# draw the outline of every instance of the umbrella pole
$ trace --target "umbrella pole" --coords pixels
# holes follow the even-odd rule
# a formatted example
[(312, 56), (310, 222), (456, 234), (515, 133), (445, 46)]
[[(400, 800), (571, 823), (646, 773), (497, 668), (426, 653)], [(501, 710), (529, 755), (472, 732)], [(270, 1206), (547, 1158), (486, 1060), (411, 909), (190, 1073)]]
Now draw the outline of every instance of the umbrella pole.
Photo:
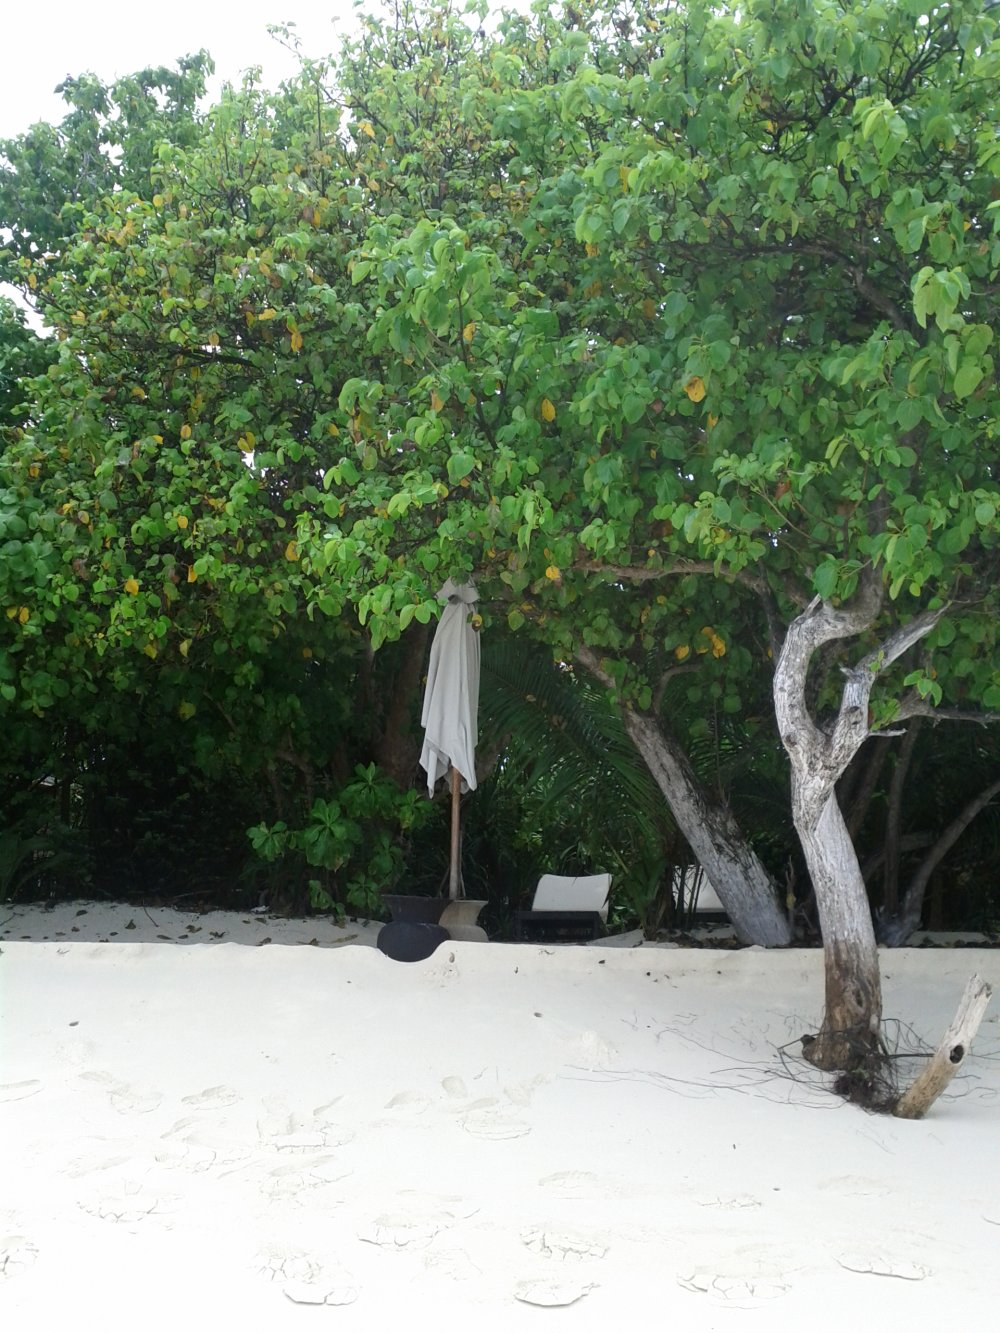
[(452, 765), (451, 770), (451, 835), (450, 854), (449, 899), (454, 900), (459, 897), (459, 886), (461, 877), (459, 860), (460, 856), (460, 774)]

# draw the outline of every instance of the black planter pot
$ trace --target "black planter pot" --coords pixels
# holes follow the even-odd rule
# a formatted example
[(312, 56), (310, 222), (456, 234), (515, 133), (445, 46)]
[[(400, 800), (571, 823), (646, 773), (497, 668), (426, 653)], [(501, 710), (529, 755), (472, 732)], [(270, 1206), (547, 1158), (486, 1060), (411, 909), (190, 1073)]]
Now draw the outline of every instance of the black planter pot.
[(440, 944), (449, 938), (449, 932), (437, 922), (448, 903), (448, 899), (399, 894), (383, 894), (382, 898), (392, 915), (392, 920), (382, 927), (376, 940), (377, 948), (392, 960), (407, 962), (420, 961), (430, 956)]

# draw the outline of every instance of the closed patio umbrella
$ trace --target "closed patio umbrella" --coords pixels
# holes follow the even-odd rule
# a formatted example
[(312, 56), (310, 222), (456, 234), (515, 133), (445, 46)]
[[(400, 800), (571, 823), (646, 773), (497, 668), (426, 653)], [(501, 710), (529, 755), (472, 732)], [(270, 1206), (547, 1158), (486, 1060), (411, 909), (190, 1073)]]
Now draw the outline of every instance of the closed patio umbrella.
[(451, 834), (449, 898), (458, 898), (461, 879), (459, 846), (460, 792), (476, 789), (475, 759), (480, 675), (480, 643), (475, 627), (478, 593), (473, 583), (458, 584), (449, 578), (436, 595), (445, 606), (432, 643), (421, 721), (425, 734), (420, 763), (427, 773), (428, 793), (432, 795), (439, 780), (451, 773)]

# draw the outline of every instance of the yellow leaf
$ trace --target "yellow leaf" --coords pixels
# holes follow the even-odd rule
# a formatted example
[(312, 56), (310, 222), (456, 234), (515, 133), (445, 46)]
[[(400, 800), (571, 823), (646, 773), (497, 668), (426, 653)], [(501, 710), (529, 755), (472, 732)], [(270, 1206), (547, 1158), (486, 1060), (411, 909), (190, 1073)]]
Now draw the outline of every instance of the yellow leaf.
[(267, 307), (257, 315), (257, 319), (262, 322), (276, 318), (276, 311)]
[(37, 287), (37, 279), (36, 275), (32, 273), (28, 278), (28, 283), (29, 287), (33, 290)]
[(338, 426), (334, 423), (330, 423), (328, 426), (328, 432), (331, 436), (335, 437), (339, 436), (339, 430)]
[(299, 560), (299, 555), (296, 542), (292, 539), (286, 546), (284, 553), (286, 559), (293, 562)]
[(679, 662), (685, 660), (690, 654), (690, 648), (688, 644), (683, 644), (676, 647), (674, 651), (674, 656)]
[(28, 470), (30, 478), (36, 479), (40, 474), (40, 466), (37, 464), (31, 464)]
[(184, 424), (180, 430), (180, 438), (183, 440), (189, 440), (192, 434), (192, 427), (188, 424)]
[(290, 341), (291, 349), (294, 353), (300, 351), (303, 345), (303, 338), (301, 333), (296, 330), (291, 335)]
[(553, 403), (546, 397), (541, 400), (540, 413), (543, 420), (550, 423), (556, 419), (556, 409)]
[(193, 583), (197, 581), (198, 575), (193, 565), (188, 567), (187, 574), (187, 583)]
[(434, 411), (439, 412), (444, 409), (445, 403), (436, 390), (431, 393), (431, 406)]
[(152, 199), (152, 203), (155, 208), (159, 208), (163, 206), (164, 202), (164, 197), (160, 194), (155, 194)]
[(726, 645), (719, 635), (713, 635), (711, 639), (712, 645), (712, 655), (716, 658), (720, 658), (724, 656), (726, 652)]
[(301, 651), (302, 657), (307, 660), (313, 658), (313, 650), (309, 647), (303, 647)]
[(187, 658), (189, 650), (193, 641), (190, 639), (186, 639), (180, 643), (179, 650), (183, 658)]
[(142, 400), (146, 399), (147, 395), (144, 389), (139, 386), (133, 386), (131, 390), (132, 397)]
[(124, 584), (124, 589), (129, 595), (134, 596), (138, 594), (140, 585), (134, 577), (129, 577)]
[(6, 618), (13, 619), (17, 616), (19, 607), (14, 606), (10, 606), (5, 609)]
[(471, 321), (466, 324), (462, 331), (463, 340), (467, 343), (471, 342), (476, 332), (476, 325), (475, 321)]
[(371, 123), (367, 121), (363, 121), (358, 125), (359, 132), (369, 138), (375, 139), (375, 132)]
[(557, 582), (561, 580), (561, 572), (558, 566), (550, 565), (545, 569), (545, 577), (550, 580)]
[(651, 319), (654, 317), (656, 309), (655, 302), (650, 298), (646, 298), (642, 303), (642, 310), (645, 317)]
[(719, 419), (717, 415), (709, 413), (707, 418), (707, 422), (709, 429), (713, 428), (717, 423)]
[(208, 342), (210, 346), (215, 347), (219, 346), (220, 342), (219, 333), (212, 331), (208, 337)]
[(585, 252), (588, 257), (597, 257), (600, 253), (600, 247), (593, 243), (588, 242), (585, 246)]
[(186, 530), (189, 525), (189, 520), (187, 516), (183, 514), (176, 515), (176, 524), (179, 529)]
[(691, 401), (696, 403), (702, 401), (706, 395), (706, 390), (704, 382), (700, 376), (692, 376), (686, 382), (684, 386), (684, 391)]
[(150, 642), (144, 646), (142, 651), (151, 659), (155, 659), (159, 653), (157, 647), (154, 643)]
[(619, 172), (621, 185), (623, 193), (627, 193), (629, 186), (629, 168), (624, 164), (620, 166)]
[(18, 622), (23, 625), (28, 621), (30, 613), (28, 608), (24, 606), (19, 608), (17, 616)]

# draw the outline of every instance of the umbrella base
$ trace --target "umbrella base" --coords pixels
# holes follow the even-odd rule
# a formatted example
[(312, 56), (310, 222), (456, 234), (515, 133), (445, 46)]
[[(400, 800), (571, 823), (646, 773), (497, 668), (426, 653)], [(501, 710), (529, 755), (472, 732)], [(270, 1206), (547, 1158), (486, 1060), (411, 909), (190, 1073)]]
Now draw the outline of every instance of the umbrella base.
[(449, 938), (449, 932), (437, 922), (448, 904), (448, 899), (413, 895), (384, 893), (381, 897), (392, 915), (392, 920), (380, 930), (376, 943), (379, 950), (396, 961), (410, 962), (419, 961), (429, 957), (440, 944)]
[(450, 938), (448, 931), (441, 926), (424, 922), (410, 921), (393, 921), (382, 927), (376, 940), (377, 948), (388, 957), (396, 961), (407, 962), (421, 961), (431, 956), (438, 946)]

